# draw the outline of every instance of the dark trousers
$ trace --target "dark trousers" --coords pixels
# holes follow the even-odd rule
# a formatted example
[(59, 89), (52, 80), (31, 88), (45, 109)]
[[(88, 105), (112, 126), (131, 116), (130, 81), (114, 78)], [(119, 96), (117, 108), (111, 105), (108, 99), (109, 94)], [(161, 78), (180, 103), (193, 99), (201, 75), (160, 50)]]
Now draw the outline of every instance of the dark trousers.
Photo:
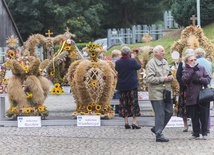
[(162, 100), (156, 100), (158, 101), (154, 100), (156, 101), (151, 101), (151, 103), (155, 113), (155, 129), (156, 137), (162, 136), (161, 135), (163, 130), (169, 121), (171, 117), (173, 114), (173, 105), (172, 101), (171, 103), (166, 103)]
[(202, 103), (194, 105), (188, 106), (187, 105), (189, 115), (190, 115), (192, 121), (193, 135), (194, 136), (199, 136), (200, 130), (200, 121), (201, 123), (201, 128), (203, 137), (205, 135), (207, 135), (207, 128), (209, 113), (210, 108), (210, 104), (209, 102), (207, 103)]

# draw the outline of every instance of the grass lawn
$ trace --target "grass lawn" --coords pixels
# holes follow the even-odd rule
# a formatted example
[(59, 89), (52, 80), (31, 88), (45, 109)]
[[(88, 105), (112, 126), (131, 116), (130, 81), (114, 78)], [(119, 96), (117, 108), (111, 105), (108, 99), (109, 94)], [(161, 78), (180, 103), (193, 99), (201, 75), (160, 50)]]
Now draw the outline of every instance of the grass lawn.
[[(169, 62), (171, 62), (170, 49), (174, 42), (178, 41), (180, 38), (181, 33), (182, 29), (178, 29), (174, 30), (171, 30), (173, 31), (163, 37), (155, 41), (149, 43), (149, 46), (153, 47), (160, 44), (160, 45), (164, 46), (166, 53), (166, 57)], [(214, 42), (214, 23), (211, 24), (206, 26), (202, 28), (205, 35), (213, 44)], [(132, 49), (134, 49), (140, 47), (146, 46), (146, 44), (144, 43), (138, 43), (134, 44), (126, 44)], [(120, 50), (122, 46), (118, 45), (120, 46), (114, 46), (107, 50), (106, 56), (111, 56), (111, 54), (112, 50), (117, 49), (119, 49)]]

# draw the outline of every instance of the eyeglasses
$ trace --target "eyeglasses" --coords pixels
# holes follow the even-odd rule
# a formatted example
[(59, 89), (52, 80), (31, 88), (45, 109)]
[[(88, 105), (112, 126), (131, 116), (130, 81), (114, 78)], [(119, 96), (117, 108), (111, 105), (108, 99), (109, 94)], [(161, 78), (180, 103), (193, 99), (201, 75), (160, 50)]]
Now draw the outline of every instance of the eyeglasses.
[(191, 62), (196, 61), (196, 59), (190, 59), (192, 60), (188, 60)]

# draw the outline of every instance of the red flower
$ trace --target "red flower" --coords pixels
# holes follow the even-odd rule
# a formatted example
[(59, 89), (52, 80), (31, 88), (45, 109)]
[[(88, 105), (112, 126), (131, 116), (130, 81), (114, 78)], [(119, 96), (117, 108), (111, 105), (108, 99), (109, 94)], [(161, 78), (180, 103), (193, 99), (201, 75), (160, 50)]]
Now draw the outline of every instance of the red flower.
[(103, 80), (106, 80), (106, 76), (103, 76)]
[(193, 31), (194, 30), (193, 26), (190, 26), (190, 31)]
[(22, 109), (19, 109), (19, 112), (22, 113)]
[(135, 53), (139, 53), (139, 50), (138, 49), (134, 49), (133, 52)]

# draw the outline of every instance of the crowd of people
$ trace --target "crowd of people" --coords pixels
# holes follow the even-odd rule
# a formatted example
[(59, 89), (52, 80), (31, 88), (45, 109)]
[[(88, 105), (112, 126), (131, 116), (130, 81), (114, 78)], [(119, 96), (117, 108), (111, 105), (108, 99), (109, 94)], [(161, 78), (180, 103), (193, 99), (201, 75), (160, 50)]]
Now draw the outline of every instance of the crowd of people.
[[(210, 83), (212, 78), (212, 65), (210, 61), (206, 59), (206, 52), (201, 48), (196, 49), (186, 49), (185, 55), (179, 63), (177, 67), (176, 78), (179, 84), (178, 105), (177, 117), (181, 117), (183, 119), (184, 127), (183, 132), (188, 132), (188, 118), (191, 118), (192, 130), (190, 140), (199, 138), (202, 133), (202, 139), (207, 140), (207, 135), (210, 131), (210, 102), (203, 103), (199, 103), (198, 100), (200, 90), (204, 87), (210, 87)], [(174, 77), (170, 73), (170, 67), (165, 57), (165, 50), (163, 46), (158, 45), (153, 48), (153, 58), (149, 60), (146, 66), (146, 80), (148, 89), (149, 99), (155, 114), (155, 124), (150, 130), (155, 134), (156, 142), (167, 142), (170, 140), (164, 136), (162, 132), (173, 115), (173, 105), (172, 94), (169, 93), (171, 100), (165, 100), (166, 90), (171, 93), (172, 87), (171, 83)], [(134, 53), (129, 47), (125, 46), (120, 50), (116, 50), (112, 51), (112, 60), (115, 64), (115, 68), (118, 73), (117, 85), (116, 86), (117, 97), (119, 100), (119, 116), (124, 118), (125, 129), (141, 129), (137, 122), (137, 117), (141, 116), (138, 100), (138, 76), (137, 72), (141, 67), (141, 62), (138, 56), (139, 53)], [(132, 125), (129, 124), (129, 117), (132, 117)]]

